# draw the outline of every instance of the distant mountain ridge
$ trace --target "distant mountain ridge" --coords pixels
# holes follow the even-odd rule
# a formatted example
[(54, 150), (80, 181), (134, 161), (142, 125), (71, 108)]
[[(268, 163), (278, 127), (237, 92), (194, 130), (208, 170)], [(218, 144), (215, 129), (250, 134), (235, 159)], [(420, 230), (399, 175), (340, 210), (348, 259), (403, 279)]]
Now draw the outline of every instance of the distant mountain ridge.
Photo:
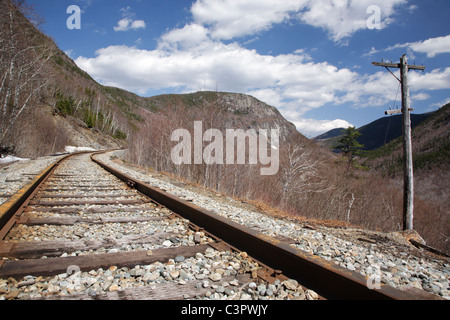
[[(450, 104), (448, 104), (433, 113), (423, 121), (413, 128), (412, 133), (412, 140), (415, 171), (426, 170), (434, 170), (440, 167), (442, 175), (450, 166)], [(401, 173), (402, 167), (402, 140), (398, 138), (379, 148), (368, 153), (366, 162), (371, 167), (385, 170), (390, 174)]]
[[(394, 116), (381, 118), (373, 122), (358, 129), (362, 136), (358, 138), (358, 142), (364, 145), (363, 150), (367, 151), (374, 150), (402, 136), (402, 115), (396, 115)], [(333, 149), (337, 142), (343, 134), (343, 131), (347, 128), (338, 128), (327, 132), (313, 139), (315, 141), (321, 145)], [(415, 127), (434, 114), (432, 113), (428, 113), (424, 114), (411, 114), (411, 123), (413, 128)]]

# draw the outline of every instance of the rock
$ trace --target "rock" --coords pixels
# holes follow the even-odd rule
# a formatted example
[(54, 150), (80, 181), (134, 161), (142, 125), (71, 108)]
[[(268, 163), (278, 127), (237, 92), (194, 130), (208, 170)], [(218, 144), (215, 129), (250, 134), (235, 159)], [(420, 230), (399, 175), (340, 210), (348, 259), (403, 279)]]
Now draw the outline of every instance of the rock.
[(311, 290), (307, 290), (305, 293), (307, 299), (310, 300), (317, 300), (319, 297), (317, 293)]
[(56, 285), (50, 284), (47, 289), (49, 293), (56, 293), (60, 291), (60, 287)]
[(397, 265), (391, 261), (387, 261), (386, 263), (385, 261), (385, 265), (389, 268), (395, 268)]
[(196, 259), (200, 259), (200, 260), (205, 258), (203, 254), (201, 253), (196, 253), (195, 257)]
[(185, 257), (183, 256), (178, 256), (175, 258), (175, 262), (179, 263), (184, 261), (185, 259)]
[(246, 252), (242, 252), (238, 255), (243, 259), (247, 259), (248, 258), (248, 254)]
[(20, 292), (19, 290), (15, 290), (8, 293), (4, 296), (6, 300), (10, 300), (15, 299), (19, 296)]
[(197, 274), (195, 277), (196, 279), (201, 280), (205, 279), (206, 275), (202, 273), (203, 274)]
[(277, 288), (275, 284), (269, 284), (268, 286), (268, 290), (272, 290), (270, 291), (275, 292), (277, 291)]
[(239, 281), (236, 279), (233, 280), (228, 283), (233, 286), (238, 286), (239, 285)]
[(225, 274), (226, 271), (224, 269), (220, 268), (219, 268), (215, 270), (215, 272), (220, 274), (221, 275)]
[(223, 286), (219, 286), (216, 288), (216, 292), (219, 293), (224, 293), (225, 292), (225, 288)]
[(94, 289), (90, 288), (89, 290), (88, 288), (87, 294), (92, 297), (96, 297), (97, 295), (97, 293)]
[(35, 279), (27, 279), (29, 280), (25, 280), (18, 283), (17, 286), (17, 287), (21, 288), (19, 287), (27, 286), (35, 284)]
[(298, 286), (298, 282), (296, 280), (290, 279), (291, 280), (287, 280), (283, 282), (283, 285), (289, 290), (296, 290)]
[(183, 280), (189, 280), (191, 277), (192, 276), (185, 271), (184, 270), (180, 270), (180, 278)]
[(171, 247), (172, 246), (172, 242), (169, 240), (164, 241), (162, 244), (164, 247)]
[(242, 293), (241, 297), (239, 298), (242, 300), (251, 300), (252, 298), (252, 296), (246, 293)]
[(160, 274), (160, 272), (158, 271), (156, 271), (152, 273), (146, 273), (143, 277), (143, 281), (154, 281), (159, 278)]
[(252, 283), (249, 283), (248, 287), (253, 290), (257, 288), (257, 284), (254, 282), (250, 282)]
[(211, 274), (209, 278), (213, 281), (216, 282), (220, 281), (222, 279), (222, 275), (218, 273), (214, 273), (212, 274)]
[(260, 284), (257, 288), (258, 293), (262, 296), (263, 296), (267, 293), (266, 292), (267, 289), (265, 284)]
[(109, 290), (110, 292), (119, 291), (119, 286), (116, 284), (112, 284), (109, 288)]
[(347, 269), (352, 270), (350, 271), (355, 271), (356, 269), (356, 267), (351, 263), (347, 263)]
[(288, 295), (288, 293), (287, 292), (283, 290), (279, 290), (278, 293), (278, 299), (285, 299)]

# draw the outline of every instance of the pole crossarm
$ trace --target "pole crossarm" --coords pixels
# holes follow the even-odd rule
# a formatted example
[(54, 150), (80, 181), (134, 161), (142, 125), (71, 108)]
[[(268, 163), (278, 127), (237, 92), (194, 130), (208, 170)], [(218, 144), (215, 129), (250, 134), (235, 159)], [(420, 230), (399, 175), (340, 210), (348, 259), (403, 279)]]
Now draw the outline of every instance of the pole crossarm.
[[(371, 63), (375, 66), (385, 67), (390, 68), (401, 68), (401, 64), (395, 63), (390, 63), (376, 62)], [(427, 68), (424, 66), (412, 65), (408, 65), (408, 69), (411, 70), (418, 70), (423, 71)]]

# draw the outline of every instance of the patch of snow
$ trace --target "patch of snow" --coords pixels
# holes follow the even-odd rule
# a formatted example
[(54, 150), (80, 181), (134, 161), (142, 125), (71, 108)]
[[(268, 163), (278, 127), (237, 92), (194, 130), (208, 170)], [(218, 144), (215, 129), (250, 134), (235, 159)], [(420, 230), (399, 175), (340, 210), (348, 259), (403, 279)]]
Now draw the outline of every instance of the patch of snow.
[(66, 152), (71, 153), (77, 152), (90, 151), (98, 151), (96, 150), (91, 148), (85, 147), (80, 147), (66, 146), (65, 149)]
[(0, 158), (0, 164), (6, 164), (11, 163), (17, 161), (28, 161), (31, 159), (26, 159), (13, 156), (8, 156)]

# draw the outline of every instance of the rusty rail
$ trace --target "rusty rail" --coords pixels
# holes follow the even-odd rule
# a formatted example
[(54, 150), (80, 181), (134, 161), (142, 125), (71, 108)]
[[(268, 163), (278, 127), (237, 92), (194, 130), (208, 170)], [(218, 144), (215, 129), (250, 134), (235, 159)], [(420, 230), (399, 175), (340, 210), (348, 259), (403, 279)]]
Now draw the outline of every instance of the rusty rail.
[(14, 224), (14, 215), (20, 215), (20, 208), (24, 206), (32, 197), (42, 183), (55, 169), (58, 165), (68, 158), (75, 154), (70, 154), (60, 159), (45, 169), (39, 174), (26, 184), (17, 192), (0, 206), (0, 240), (2, 240), (13, 226)]
[(130, 186), (181, 216), (189, 220), (196, 225), (203, 228), (237, 249), (247, 252), (252, 257), (276, 270), (281, 270), (284, 275), (294, 279), (306, 287), (313, 290), (326, 299), (345, 300), (417, 300), (423, 298), (382, 284), (380, 288), (371, 290), (367, 287), (367, 279), (358, 273), (336, 265), (321, 258), (295, 248), (287, 244), (261, 233), (242, 226), (230, 220), (212, 213), (195, 205), (180, 199), (157, 188), (149, 186), (144, 183), (116, 170), (99, 160), (93, 155), (92, 160)]
[(69, 158), (80, 154), (93, 153), (86, 151), (78, 152), (66, 155), (52, 164), (50, 165), (26, 184), (17, 192), (13, 195), (0, 206), (0, 240), (2, 240), (13, 226), (16, 220), (15, 215), (18, 219), (21, 214), (21, 210), (32, 198), (37, 191), (39, 187), (52, 173), (60, 164)]

